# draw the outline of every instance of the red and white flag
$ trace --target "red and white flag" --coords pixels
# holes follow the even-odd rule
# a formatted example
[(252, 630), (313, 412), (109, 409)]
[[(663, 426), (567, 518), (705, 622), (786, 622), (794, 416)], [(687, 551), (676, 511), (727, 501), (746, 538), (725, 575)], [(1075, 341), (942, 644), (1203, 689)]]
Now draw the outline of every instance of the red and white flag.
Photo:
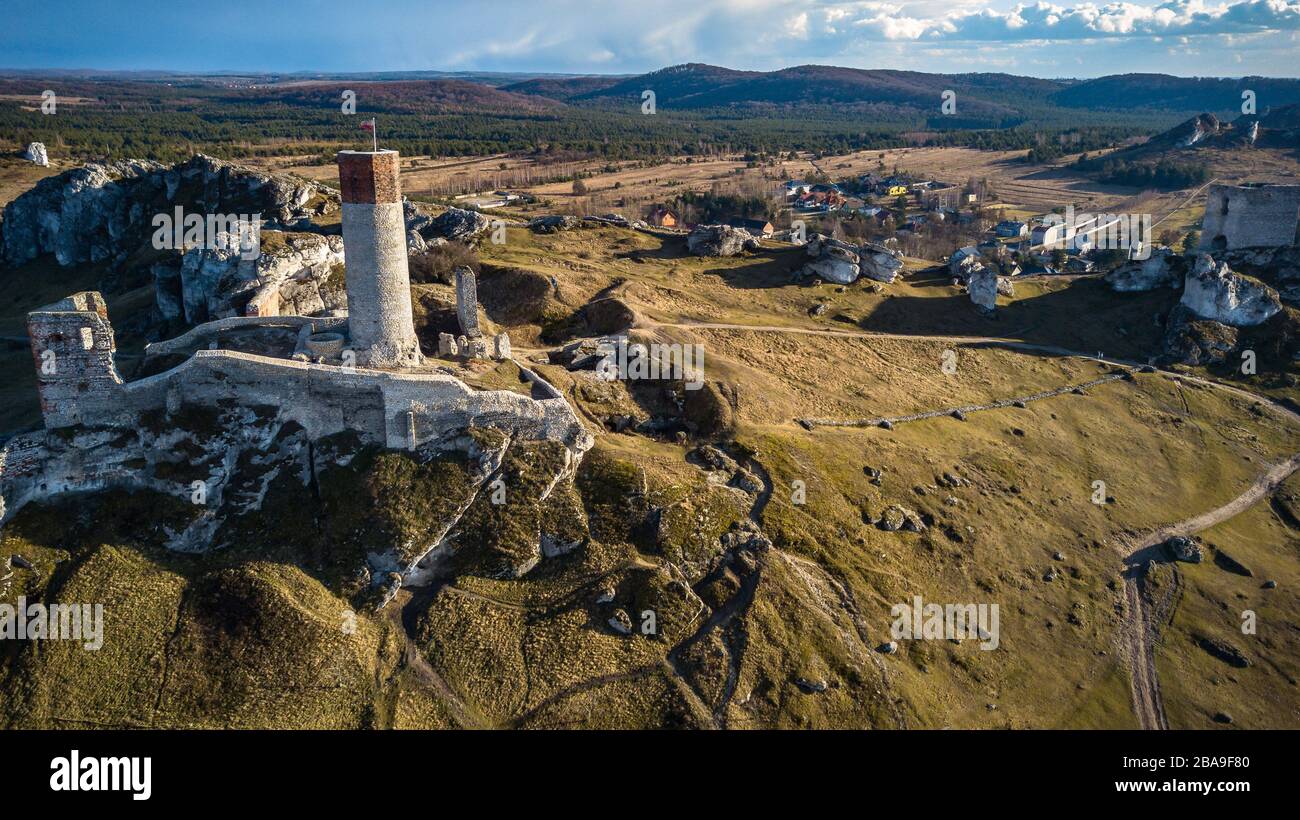
[(371, 132), (375, 132), (376, 123), (373, 117), (370, 121), (363, 121), (360, 123), (360, 127)]

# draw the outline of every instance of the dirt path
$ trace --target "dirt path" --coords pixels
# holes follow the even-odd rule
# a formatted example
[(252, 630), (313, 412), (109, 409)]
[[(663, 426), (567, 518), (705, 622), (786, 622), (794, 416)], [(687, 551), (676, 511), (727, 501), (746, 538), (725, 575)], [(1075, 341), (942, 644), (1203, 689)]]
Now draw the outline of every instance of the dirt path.
[[(1150, 532), (1135, 545), (1130, 542), (1121, 543), (1120, 550), (1124, 560), (1125, 602), (1120, 642), (1128, 659), (1133, 708), (1143, 729), (1168, 729), (1158, 678), (1155, 657), (1159, 629), (1156, 613), (1151, 610), (1144, 587), (1145, 567), (1167, 539), (1175, 535), (1192, 535), (1234, 517), (1273, 493), (1281, 482), (1300, 469), (1299, 452), (1260, 475), (1244, 492), (1217, 508)], [(651, 327), (659, 327), (745, 330), (859, 338), (913, 339), (968, 344), (990, 344), (1018, 350), (1089, 359), (1130, 367), (1140, 366), (1144, 363), (1089, 354), (1064, 348), (989, 337), (912, 335), (773, 326), (757, 326), (721, 323), (646, 323)], [(1195, 383), (1261, 403), (1292, 423), (1300, 425), (1300, 415), (1275, 400), (1235, 386), (1203, 378), (1156, 369), (1155, 373), (1183, 382)], [(824, 425), (828, 420), (805, 420)], [(935, 411), (934, 416), (951, 411)]]
[(1157, 553), (1169, 538), (1176, 535), (1193, 535), (1234, 517), (1273, 493), (1282, 482), (1300, 468), (1300, 453), (1276, 465), (1255, 480), (1245, 491), (1222, 506), (1177, 523), (1154, 530), (1136, 544), (1125, 544), (1120, 548), (1124, 558), (1125, 597), (1123, 643), (1129, 664), (1133, 706), (1141, 727), (1145, 729), (1168, 729), (1168, 724), (1164, 712), (1155, 663), (1155, 649), (1159, 628), (1155, 614), (1151, 610), (1145, 588), (1145, 568), (1149, 560), (1157, 560)]

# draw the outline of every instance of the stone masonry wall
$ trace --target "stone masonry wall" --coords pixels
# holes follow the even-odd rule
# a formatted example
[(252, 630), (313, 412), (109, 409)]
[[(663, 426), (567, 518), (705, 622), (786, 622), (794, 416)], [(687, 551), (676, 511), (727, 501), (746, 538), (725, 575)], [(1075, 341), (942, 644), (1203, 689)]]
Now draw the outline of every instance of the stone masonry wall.
[(32, 312), (28, 318), (28, 328), (37, 376), (37, 386), (44, 418), (49, 428), (81, 424), (84, 418), (96, 416), (112, 403), (115, 389), (123, 383), (114, 364), (115, 340), (103, 296), (93, 292), (82, 292)]
[(1295, 242), (1297, 222), (1300, 217), (1300, 185), (1233, 186), (1215, 185), (1209, 189), (1202, 226), (1200, 250), (1206, 252), (1252, 247), (1276, 247), (1290, 245)]

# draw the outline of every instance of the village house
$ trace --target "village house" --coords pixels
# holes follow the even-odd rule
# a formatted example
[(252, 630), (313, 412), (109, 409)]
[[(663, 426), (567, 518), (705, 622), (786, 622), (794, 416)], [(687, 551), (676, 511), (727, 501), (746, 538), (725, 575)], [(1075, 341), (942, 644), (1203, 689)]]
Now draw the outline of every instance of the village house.
[(798, 197), (809, 192), (813, 186), (803, 180), (789, 180), (784, 185), (785, 194), (787, 199)]
[(995, 234), (1000, 237), (1004, 237), (1017, 238), (1029, 235), (1029, 229), (1027, 224), (1021, 221), (1005, 220), (995, 226)]
[(653, 226), (674, 228), (679, 227), (680, 223), (676, 215), (669, 209), (662, 207), (656, 207), (651, 212), (646, 221)]

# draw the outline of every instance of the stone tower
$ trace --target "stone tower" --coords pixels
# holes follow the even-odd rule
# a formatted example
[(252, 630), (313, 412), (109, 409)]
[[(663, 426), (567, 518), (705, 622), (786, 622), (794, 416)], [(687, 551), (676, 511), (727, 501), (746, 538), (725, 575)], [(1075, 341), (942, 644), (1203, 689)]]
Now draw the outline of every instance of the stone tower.
[(399, 156), (396, 151), (385, 150), (376, 152), (342, 151), (337, 155), (342, 197), (342, 228), (345, 250), (350, 346), (355, 351), (358, 365), (390, 368), (417, 365), (421, 359), (413, 324), (407, 258), (406, 236), (399, 178)]

